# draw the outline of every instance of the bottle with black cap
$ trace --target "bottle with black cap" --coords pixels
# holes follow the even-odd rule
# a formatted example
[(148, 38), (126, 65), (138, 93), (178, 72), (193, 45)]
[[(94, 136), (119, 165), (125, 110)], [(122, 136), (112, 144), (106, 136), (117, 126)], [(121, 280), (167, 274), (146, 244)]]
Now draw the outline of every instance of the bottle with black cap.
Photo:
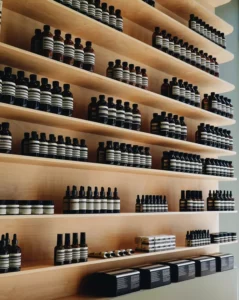
[(169, 113), (168, 115), (169, 129), (168, 136), (172, 138), (175, 138), (175, 121), (174, 121), (172, 113)]
[[(12, 135), (9, 129), (9, 123), (3, 122), (1, 127), (0, 125), (0, 153), (11, 153), (12, 149)], [(2, 126), (2, 130), (1, 128)]]
[(117, 59), (115, 62), (115, 64), (113, 68), (113, 79), (118, 81), (122, 81), (123, 79), (123, 68), (121, 64), (121, 60)]
[(180, 209), (180, 211), (186, 211), (186, 205), (185, 192), (183, 189), (181, 192), (181, 197), (179, 205)]
[(180, 139), (181, 137), (181, 125), (179, 120), (178, 119), (178, 115), (174, 115), (175, 129), (175, 139)]
[(39, 148), (39, 156), (42, 157), (48, 157), (48, 142), (46, 138), (46, 134), (44, 133), (40, 133)]
[(120, 213), (120, 197), (119, 199), (117, 188), (114, 189), (113, 200), (113, 213)]
[(114, 163), (114, 155), (115, 157), (113, 145), (112, 141), (107, 141), (105, 151), (105, 163), (108, 164), (113, 165)]
[(86, 243), (86, 234), (85, 232), (81, 232), (80, 235), (80, 262), (87, 262), (88, 260), (88, 245)]
[(180, 117), (181, 133), (180, 139), (186, 141), (187, 139), (187, 126), (184, 120), (184, 117)]
[(1, 102), (10, 104), (14, 104), (15, 100), (16, 89), (16, 85), (14, 76), (12, 74), (12, 68), (8, 67), (5, 67), (4, 70), (4, 74), (2, 78), (2, 93)]
[(116, 9), (118, 10), (115, 10), (116, 16), (116, 29), (119, 31), (123, 32), (123, 19), (121, 14), (121, 10), (120, 9)]
[(88, 107), (88, 120), (96, 122), (97, 120), (97, 99), (96, 97), (92, 97), (91, 100), (91, 102)]
[(95, 53), (93, 48), (92, 47), (92, 43), (91, 41), (87, 41), (86, 43), (86, 47), (84, 49), (84, 62), (83, 69), (92, 72), (94, 72), (95, 64)]
[(59, 137), (58, 135), (57, 150), (57, 158), (59, 159), (63, 159), (64, 161), (66, 154), (66, 147), (65, 143), (64, 138), (61, 134)]
[(72, 4), (73, 0), (63, 0), (63, 5), (68, 6), (66, 7), (72, 8)]
[(132, 109), (130, 108), (130, 104), (129, 102), (125, 102), (124, 104), (125, 114), (125, 121), (124, 128), (128, 129), (132, 129), (132, 124), (133, 120)]
[(141, 114), (139, 109), (138, 108), (138, 104), (133, 104), (132, 114), (133, 118), (132, 129), (138, 131), (142, 130), (141, 129)]
[(107, 6), (109, 4), (105, 3), (102, 3), (102, 23), (106, 25), (109, 25), (109, 12)]
[(112, 196), (112, 193), (111, 188), (108, 188), (107, 195), (107, 213), (113, 213), (114, 207), (114, 200)]
[(139, 147), (140, 159), (140, 168), (145, 168), (146, 166), (146, 157), (144, 149), (144, 147), (142, 146)]
[(135, 211), (136, 213), (140, 213), (141, 211), (141, 206), (140, 197), (138, 194), (136, 200)]
[(109, 26), (113, 28), (116, 28), (116, 19), (115, 10), (114, 6), (109, 6)]
[(99, 142), (99, 146), (97, 150), (97, 163), (105, 163), (105, 151), (104, 142)]
[(80, 12), (85, 15), (88, 15), (88, 0), (81, 0), (80, 3)]
[(86, 206), (86, 213), (89, 214), (93, 214), (94, 212), (94, 201), (92, 193), (92, 190), (90, 186), (89, 185), (87, 191)]
[(71, 194), (69, 206), (69, 213), (72, 214), (79, 214), (80, 205), (80, 201), (78, 195), (77, 187), (75, 186), (74, 185), (71, 193)]
[(179, 97), (179, 101), (181, 102), (185, 102), (185, 87), (183, 83), (183, 81), (184, 80), (180, 79), (178, 81), (180, 92)]
[(39, 55), (41, 54), (41, 48), (42, 44), (41, 46), (42, 34), (41, 29), (35, 29), (35, 35), (32, 37), (31, 42), (31, 52)]
[(73, 233), (73, 237), (72, 250), (72, 263), (79, 263), (80, 261), (80, 247), (78, 241), (78, 233)]
[(72, 249), (71, 242), (70, 233), (66, 233), (65, 236), (65, 243), (64, 247), (65, 251), (64, 264), (71, 264), (72, 262)]
[(100, 4), (100, 0), (95, 0), (95, 20), (100, 21), (98, 22), (102, 22), (102, 9)]
[(73, 156), (73, 146), (71, 142), (71, 138), (70, 137), (66, 137), (65, 142), (66, 149), (65, 152), (65, 159), (68, 160), (72, 160)]
[(171, 94), (171, 98), (176, 99), (174, 100), (179, 100), (180, 94), (180, 88), (176, 77), (173, 77), (172, 79)]
[(51, 86), (52, 85), (48, 84), (48, 79), (46, 78), (42, 78), (41, 81), (42, 84), (40, 88), (41, 92), (40, 97), (40, 110), (48, 112), (52, 111), (51, 110), (51, 100), (52, 96), (51, 91)]
[(131, 144), (127, 144), (126, 147), (127, 147), (128, 157), (128, 165), (126, 166), (133, 167), (134, 160), (134, 156)]
[(116, 125), (116, 106), (113, 101), (115, 100), (111, 97), (109, 97), (108, 100), (108, 124), (114, 126)]
[(74, 43), (72, 40), (72, 38), (71, 34), (67, 34), (65, 35), (64, 48), (64, 56), (63, 61), (64, 63), (72, 66), (74, 63), (75, 50)]
[(145, 147), (146, 162), (146, 164), (145, 168), (151, 169), (152, 167), (152, 156), (150, 152), (150, 148), (149, 147)]
[(80, 161), (85, 162), (89, 161), (88, 160), (88, 148), (86, 144), (86, 141), (83, 139), (81, 139), (80, 142)]
[(97, 214), (101, 213), (101, 199), (99, 195), (98, 189), (99, 188), (95, 187), (94, 194), (94, 213)]
[(100, 95), (99, 98), (99, 100), (97, 104), (97, 122), (105, 124), (109, 123), (108, 122), (108, 105), (105, 99), (105, 95)]
[(89, 17), (94, 19), (95, 17), (95, 0), (88, 0), (88, 15)]
[(133, 148), (133, 167), (139, 168), (140, 166), (140, 155), (138, 145), (134, 145)]
[(61, 30), (57, 29), (55, 31), (55, 36), (53, 37), (54, 41), (53, 52), (53, 59), (57, 61), (63, 62), (64, 50), (64, 40), (62, 36), (61, 35)]
[(128, 164), (128, 153), (127, 148), (125, 143), (121, 143), (120, 145), (121, 157), (121, 166), (127, 166)]
[(116, 126), (119, 127), (124, 128), (125, 120), (125, 110), (123, 105), (122, 104), (122, 100), (116, 100)]
[(30, 81), (28, 87), (28, 98), (27, 107), (30, 108), (34, 109), (39, 110), (40, 104), (40, 95), (41, 93), (40, 88), (40, 84), (38, 80), (37, 82), (37, 75), (33, 74), (31, 74), (30, 77)]
[(120, 146), (118, 142), (114, 142), (114, 165), (121, 165), (121, 153)]
[(153, 119), (151, 120), (150, 127), (150, 132), (153, 134), (159, 134), (159, 117), (158, 113), (154, 113), (153, 115)]
[(9, 272), (17, 272), (21, 270), (21, 249), (18, 245), (17, 235), (15, 234), (13, 235), (12, 246), (10, 246), (10, 239), (9, 242), (9, 262)]
[(0, 246), (0, 273), (7, 273), (9, 270), (9, 254), (6, 243), (5, 237), (3, 234), (1, 239)]
[(31, 138), (29, 140), (29, 155), (32, 156), (39, 156), (40, 150), (40, 143), (38, 137), (38, 135), (36, 131), (33, 131), (31, 134)]
[(105, 195), (105, 191), (103, 187), (101, 187), (100, 195), (101, 203), (101, 213), (107, 213), (107, 197)]
[(74, 102), (73, 95), (70, 90), (70, 84), (64, 84), (63, 87), (64, 91), (63, 89), (62, 95), (63, 99), (62, 108), (62, 113), (64, 116), (68, 116), (71, 117), (73, 112), (74, 106)]
[(28, 84), (25, 79), (25, 75), (24, 71), (19, 71), (17, 72), (16, 89), (15, 101), (14, 103), (15, 105), (25, 107), (27, 106), (28, 96)]
[(79, 213), (82, 214), (86, 214), (87, 204), (87, 203), (84, 187), (82, 186), (80, 187), (79, 196)]
[(51, 112), (57, 114), (61, 115), (62, 111), (63, 99), (62, 94), (62, 90), (60, 86), (59, 85), (59, 81), (53, 81), (52, 86), (53, 84), (53, 87), (51, 91), (52, 95), (51, 108)]
[(83, 68), (84, 58), (84, 49), (82, 44), (81, 43), (81, 39), (79, 38), (75, 38), (75, 43), (74, 48), (75, 46), (74, 61), (74, 66), (81, 69)]
[(161, 112), (161, 116), (159, 118), (159, 134), (166, 137), (169, 135), (169, 123), (168, 118), (166, 114), (166, 112)]
[(79, 142), (77, 138), (73, 138), (73, 142), (72, 147), (73, 147), (72, 154), (72, 160), (76, 161), (80, 161), (80, 149)]
[(54, 134), (50, 134), (49, 136), (48, 147), (48, 157), (51, 158), (56, 158), (57, 156), (57, 145), (56, 138)]

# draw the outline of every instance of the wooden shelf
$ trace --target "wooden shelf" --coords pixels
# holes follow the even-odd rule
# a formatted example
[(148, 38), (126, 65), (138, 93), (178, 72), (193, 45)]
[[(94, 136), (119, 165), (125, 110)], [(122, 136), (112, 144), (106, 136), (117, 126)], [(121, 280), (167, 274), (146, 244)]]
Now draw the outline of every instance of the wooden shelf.
[(218, 7), (226, 4), (232, 1), (230, 0), (207, 0), (207, 3), (212, 6), (214, 7)]
[(67, 117), (35, 110), (19, 107), (17, 106), (0, 103), (0, 117), (10, 119), (44, 125), (82, 132), (107, 136), (117, 138), (124, 139), (147, 144), (179, 149), (184, 151), (208, 154), (219, 156), (228, 156), (235, 155), (236, 152), (203, 145), (187, 141), (183, 141), (165, 137), (143, 132), (139, 132), (102, 124), (80, 119)]
[(226, 177), (212, 176), (200, 174), (194, 174), (178, 172), (174, 172), (154, 169), (144, 169), (131, 167), (115, 166), (104, 164), (95, 163), (87, 162), (78, 162), (63, 160), (43, 158), (26, 156), (10, 154), (0, 154), (0, 162), (5, 163), (16, 164), (20, 164), (42, 166), (47, 166), (61, 168), (80, 169), (92, 171), (130, 173), (137, 175), (147, 175), (168, 177), (185, 178), (195, 179), (200, 180), (205, 180), (228, 181), (236, 181), (237, 178)]
[[(104, 47), (107, 45), (107, 49), (123, 55), (125, 55), (142, 63), (170, 74), (184, 78), (185, 80), (189, 80), (196, 76), (200, 77), (200, 80), (205, 86), (210, 85), (213, 80), (213, 76), (209, 75), (205, 76), (205, 72), (201, 71), (196, 68), (166, 54), (130, 36), (115, 30), (60, 4), (52, 0), (45, 0), (43, 9), (41, 0), (30, 0), (20, 2), (16, 0), (8, 0), (3, 3), (4, 8), (14, 11), (20, 14), (60, 29), (66, 32), (70, 32), (74, 35), (79, 36), (84, 39), (89, 40), (98, 45)], [(218, 63), (224, 63), (230, 61), (234, 58), (233, 54), (204, 38), (162, 12), (146, 4), (141, 0), (130, 1), (126, 0), (111, 0), (107, 2), (121, 9), (124, 17), (129, 18), (134, 22), (144, 26), (153, 31), (156, 25), (165, 28), (169, 32), (182, 38), (192, 44), (218, 58)], [(128, 45), (126, 52), (125, 45)], [(147, 60), (146, 58), (145, 53), (147, 53)]]
[[(147, 4), (141, 0), (130, 1), (126, 0), (109, 0), (108, 2), (116, 7), (120, 8), (123, 16), (140, 25), (148, 29), (153, 32), (155, 27), (160, 25), (161, 29), (166, 29), (170, 33), (181, 38), (189, 43), (197, 47), (214, 56), (218, 59), (219, 64), (227, 62), (233, 60), (234, 56), (233, 54), (193, 31), (191, 29), (167, 15), (163, 12)], [(169, 2), (174, 3), (171, 5), (179, 6), (183, 2), (179, 1), (170, 0)], [(182, 0), (188, 2), (192, 3), (192, 1)], [(231, 32), (233, 28), (230, 25)], [(163, 4), (166, 0), (163, 0)]]
[(222, 19), (217, 16), (217, 15), (206, 8), (201, 4), (195, 0), (183, 0), (179, 1), (171, 0), (160, 0), (159, 3), (166, 8), (183, 18), (188, 21), (190, 18), (190, 14), (193, 14), (201, 19), (202, 19), (211, 26), (224, 33), (227, 35), (233, 32), (233, 27)]
[[(4, 64), (38, 74), (44, 76), (97, 91), (111, 95), (115, 95), (120, 98), (129, 99), (137, 103), (172, 112), (172, 113), (182, 115), (186, 117), (191, 118), (200, 122), (207, 122), (213, 125), (230, 125), (235, 124), (235, 120), (223, 117), (213, 113), (174, 100), (152, 92), (140, 89), (136, 87), (119, 82), (97, 74), (88, 72), (44, 57), (8, 45), (0, 42), (0, 62)], [(213, 77), (213, 80), (220, 81), (216, 84), (219, 84), (217, 89), (223, 85), (219, 79)], [(207, 89), (211, 91), (210, 87)]]

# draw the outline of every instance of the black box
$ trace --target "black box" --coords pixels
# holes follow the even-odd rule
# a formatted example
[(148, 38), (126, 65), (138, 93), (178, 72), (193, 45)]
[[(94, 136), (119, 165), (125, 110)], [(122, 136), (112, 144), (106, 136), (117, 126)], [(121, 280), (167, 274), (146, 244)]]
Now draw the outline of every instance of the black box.
[(208, 255), (216, 259), (216, 270), (217, 272), (221, 272), (229, 270), (234, 269), (234, 256), (231, 254), (215, 253), (215, 254)]
[(135, 269), (139, 271), (140, 271), (140, 285), (141, 289), (151, 289), (167, 285), (171, 283), (171, 280), (170, 267), (165, 265), (158, 264), (156, 265), (146, 265), (135, 267), (133, 268)]
[(195, 278), (196, 274), (196, 270), (195, 263), (194, 261), (186, 260), (179, 260), (177, 261), (168, 261), (158, 262), (161, 264), (170, 266), (171, 270), (171, 281), (174, 282), (179, 282)]
[(188, 260), (191, 260), (195, 262), (196, 270), (196, 276), (199, 277), (214, 274), (216, 273), (216, 260), (214, 257), (204, 256), (199, 256), (201, 257), (196, 257), (188, 258)]
[(135, 292), (140, 290), (140, 272), (136, 270), (130, 269), (116, 269), (118, 270), (113, 270), (96, 273), (96, 276), (94, 280), (97, 280), (96, 291), (94, 291), (98, 296), (107, 297), (114, 297), (130, 293)]

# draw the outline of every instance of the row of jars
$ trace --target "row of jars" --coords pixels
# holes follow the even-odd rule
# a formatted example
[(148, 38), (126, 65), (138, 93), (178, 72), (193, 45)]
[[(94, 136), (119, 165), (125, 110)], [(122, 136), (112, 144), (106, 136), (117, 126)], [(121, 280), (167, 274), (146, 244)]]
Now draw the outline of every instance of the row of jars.
[(36, 29), (34, 35), (31, 40), (31, 52), (62, 62), (69, 65), (89, 71), (94, 72), (95, 64), (95, 53), (91, 41), (86, 41), (86, 47), (84, 48), (82, 44), (80, 38), (76, 38), (73, 43), (71, 34), (67, 33), (65, 36), (65, 41), (61, 35), (61, 30), (57, 29), (55, 31), (55, 35), (51, 34), (51, 29), (49, 25), (44, 25), (44, 30), (42, 33), (41, 29)]
[(176, 36), (174, 37), (169, 33), (165, 30), (160, 31), (160, 27), (155, 27), (155, 31), (152, 37), (152, 46), (165, 52), (200, 69), (217, 77), (219, 77), (219, 66), (217, 62), (217, 59), (207, 53), (204, 53), (204, 51), (194, 47), (193, 45), (189, 45), (189, 43), (184, 41)]
[(108, 67), (106, 71), (106, 76), (109, 78), (129, 84), (135, 86), (139, 88), (146, 89), (147, 91), (149, 82), (148, 81), (148, 76), (146, 70), (147, 69), (142, 68), (142, 70), (140, 66), (134, 66), (134, 64), (129, 64), (128, 66), (128, 62), (123, 62), (121, 65), (121, 60), (118, 59), (114, 62), (110, 62), (108, 63)]
[(198, 17), (191, 13), (189, 23), (189, 28), (203, 36), (213, 42), (225, 49), (226, 47), (226, 41), (225, 34), (221, 32), (214, 28)]
[(109, 6), (109, 10), (107, 3), (102, 3), (102, 6), (100, 0), (55, 0), (55, 1), (73, 9), (76, 11), (81, 13), (102, 23), (118, 30), (119, 31), (123, 32), (123, 19), (121, 15), (121, 10), (117, 8), (116, 10), (114, 6)]

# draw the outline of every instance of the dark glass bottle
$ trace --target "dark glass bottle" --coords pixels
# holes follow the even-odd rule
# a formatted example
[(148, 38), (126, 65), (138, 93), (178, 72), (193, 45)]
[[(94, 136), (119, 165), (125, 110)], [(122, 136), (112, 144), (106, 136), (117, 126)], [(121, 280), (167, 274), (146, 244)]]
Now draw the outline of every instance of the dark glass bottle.
[(88, 186), (87, 192), (86, 205), (86, 213), (89, 214), (93, 214), (94, 212), (94, 201), (92, 193), (92, 188)]
[(85, 14), (83, 15), (88, 15), (88, 0), (81, 0), (80, 3), (80, 13)]
[(178, 115), (174, 115), (175, 129), (175, 137), (176, 139), (180, 139), (181, 137), (181, 125), (179, 120), (178, 119)]
[(73, 9), (78, 12), (80, 12), (80, 2), (82, 1), (78, 0), (72, 0), (72, 9)]
[(48, 142), (46, 138), (46, 134), (45, 133), (41, 133), (40, 135), (39, 146), (39, 156), (42, 157), (48, 157)]
[(57, 158), (60, 159), (64, 160), (66, 155), (66, 147), (65, 142), (63, 136), (59, 135), (61, 136), (58, 136), (57, 149)]
[(80, 262), (87, 262), (88, 260), (88, 246), (86, 242), (86, 234), (85, 232), (81, 232), (80, 237)]
[(73, 237), (72, 250), (72, 263), (79, 263), (80, 261), (80, 247), (78, 243), (78, 233), (73, 233)]
[(209, 111), (210, 111), (210, 104), (208, 96), (208, 94), (204, 94), (204, 99), (202, 101), (202, 109)]
[(56, 136), (55, 138), (54, 134), (50, 134), (49, 136), (48, 147), (48, 157), (51, 158), (56, 158), (57, 156), (57, 147)]
[(72, 144), (71, 139), (70, 137), (66, 137), (65, 142), (66, 149), (65, 152), (65, 159), (68, 160), (72, 160), (73, 152), (73, 148)]
[(94, 194), (94, 214), (98, 214), (101, 213), (101, 199), (99, 195), (98, 189), (99, 188), (95, 187)]
[(190, 64), (191, 62), (191, 49), (188, 43), (186, 41), (185, 45), (186, 51), (186, 57), (185, 61)]
[(79, 161), (80, 159), (80, 151), (79, 140), (77, 138), (73, 138), (73, 144), (72, 159), (75, 161)]
[(114, 165), (121, 165), (121, 153), (120, 146), (118, 142), (114, 142), (113, 145), (114, 143)]
[(190, 90), (190, 105), (195, 106), (195, 92), (193, 88), (192, 84), (189, 84), (188, 86)]
[(113, 199), (112, 194), (111, 188), (108, 188), (107, 195), (107, 213), (113, 213), (114, 203)]
[(126, 144), (125, 143), (121, 143), (120, 145), (121, 155), (121, 165), (123, 166), (127, 166), (128, 164), (128, 152), (126, 146)]
[(116, 100), (116, 126), (119, 127), (124, 128), (125, 120), (125, 113), (124, 106), (122, 104), (122, 100)]
[(189, 23), (189, 28), (193, 30), (194, 31), (196, 31), (196, 19), (193, 13), (192, 15), (191, 13)]
[(97, 150), (97, 163), (105, 163), (105, 153), (104, 142), (100, 142), (99, 145), (99, 146)]
[(131, 167), (133, 166), (133, 153), (132, 149), (131, 144), (127, 144), (128, 158), (128, 166)]
[(95, 0), (95, 19), (100, 22), (102, 22), (102, 10), (100, 2), (100, 0)]
[(191, 98), (191, 90), (189, 86), (188, 82), (184, 82), (185, 90), (185, 102), (186, 104), (190, 104)]
[(179, 101), (181, 102), (185, 102), (185, 87), (183, 83), (183, 81), (184, 80), (180, 79), (178, 81), (180, 92), (179, 97)]
[(123, 79), (123, 69), (121, 64), (121, 60), (117, 59), (115, 62), (115, 65), (113, 69), (113, 79), (117, 80), (118, 81), (122, 81)]
[(180, 58), (179, 56), (180, 60), (185, 61), (186, 57), (186, 48), (184, 43), (182, 39), (179, 40), (180, 48)]
[(166, 52), (167, 54), (169, 50), (169, 38), (165, 29), (164, 31), (163, 29), (162, 33), (163, 43), (162, 47), (162, 51)]
[(80, 187), (79, 196), (79, 213), (82, 214), (86, 214), (86, 198), (85, 191), (83, 186)]
[(186, 141), (187, 139), (187, 126), (184, 120), (184, 117), (180, 117), (181, 133), (181, 140), (182, 140)]
[(89, 161), (88, 160), (88, 148), (86, 144), (86, 141), (83, 139), (81, 139), (80, 142), (80, 161), (85, 162)]
[(81, 40), (80, 38), (76, 38), (75, 40), (75, 44), (74, 46), (75, 50), (74, 57), (74, 66), (78, 68), (83, 69), (84, 59), (84, 49), (82, 43), (81, 45)]
[(74, 64), (74, 59), (75, 51), (74, 42), (70, 39), (72, 38), (71, 34), (67, 34), (65, 35), (64, 48), (64, 57), (63, 62), (67, 64), (72, 65)]
[(92, 97), (91, 100), (91, 102), (88, 107), (88, 120), (96, 122), (97, 120), (97, 99), (96, 97)]
[(116, 19), (115, 10), (114, 6), (109, 6), (109, 26), (113, 28), (116, 28)]
[(191, 65), (196, 66), (197, 64), (197, 60), (196, 62), (197, 58), (198, 48), (194, 48), (194, 46), (192, 45), (190, 45), (189, 48), (191, 52), (191, 59), (190, 61)]
[(114, 163), (114, 151), (112, 141), (107, 141), (107, 144), (105, 150), (105, 163), (108, 164), (113, 165)]
[(37, 132), (33, 131), (31, 134), (31, 137), (29, 141), (29, 155), (32, 156), (38, 157), (40, 152), (40, 143), (39, 141)]
[(2, 130), (0, 130), (0, 153), (11, 153), (12, 149), (12, 135), (9, 129), (9, 123), (5, 122), (3, 122), (2, 125)]
[(42, 34), (41, 29), (35, 29), (35, 35), (32, 37), (31, 42), (31, 52), (36, 53), (34, 54), (39, 54), (40, 56), (42, 49), (41, 50), (42, 43), (41, 45), (42, 39)]
[(9, 254), (9, 272), (17, 272), (21, 270), (21, 249), (18, 245), (17, 235), (15, 234), (14, 234), (12, 242), (12, 246), (8, 245), (10, 249)]
[(160, 32), (160, 27), (155, 27), (155, 30), (152, 36), (152, 46), (158, 49), (161, 49), (162, 48), (162, 44), (163, 40), (162, 35)]
[(62, 111), (63, 100), (62, 95), (62, 90), (60, 86), (58, 81), (53, 81), (52, 86), (53, 84), (53, 87), (51, 91), (52, 96), (51, 107), (51, 112), (57, 114), (61, 115)]
[(64, 116), (68, 116), (71, 117), (73, 113), (74, 106), (74, 102), (73, 95), (70, 90), (70, 84), (65, 84), (64, 83), (63, 88), (64, 89), (62, 93), (63, 100), (62, 109), (62, 113)]
[(114, 126), (116, 125), (116, 106), (113, 102), (114, 99), (111, 97), (109, 97), (108, 100), (108, 124)]
[(116, 15), (116, 29), (121, 32), (123, 32), (123, 19), (121, 14), (121, 10), (119, 9), (118, 9), (115, 11)]
[(133, 148), (133, 167), (139, 168), (140, 166), (140, 156), (139, 147), (136, 145), (134, 145)]
[(0, 273), (7, 273), (9, 270), (9, 254), (7, 246), (7, 243), (5, 239), (4, 235), (2, 235), (2, 238), (0, 242), (0, 252), (1, 260)]
[(109, 123), (108, 122), (108, 105), (105, 99), (105, 95), (100, 95), (99, 98), (99, 100), (97, 104), (97, 122), (105, 124)]
[(176, 99), (174, 100), (179, 100), (180, 94), (180, 89), (178, 84), (177, 79), (178, 78), (174, 77), (173, 76), (172, 81), (173, 79), (170, 92), (171, 96), (171, 98)]
[(217, 98), (215, 97), (215, 93), (211, 93), (211, 95), (209, 99), (209, 103), (210, 111), (214, 113), (217, 113)]
[(181, 46), (179, 40), (177, 36), (176, 35), (173, 39), (174, 43), (174, 54), (173, 52), (174, 57), (179, 58), (180, 56), (181, 50)]
[(174, 55), (174, 40), (171, 34), (166, 35), (168, 36), (169, 42), (169, 49), (168, 53), (171, 55)]
[(141, 88), (142, 88), (142, 75), (140, 66), (136, 66), (135, 71), (136, 69), (136, 87)]
[(129, 102), (125, 102), (124, 104), (125, 114), (125, 121), (124, 128), (128, 129), (132, 129), (133, 116), (132, 115), (132, 109), (130, 108), (130, 104)]
[(171, 138), (175, 138), (175, 121), (174, 121), (172, 113), (169, 113), (168, 115), (169, 127), (169, 131), (168, 136)]
[(170, 95), (170, 86), (168, 82), (168, 79), (164, 79), (164, 82), (161, 87), (161, 95), (166, 96), (164, 97), (169, 97)]
[(166, 112), (162, 112), (160, 117), (159, 118), (159, 134), (163, 136), (168, 137), (169, 133), (169, 123), (168, 118), (166, 114)]
[(86, 43), (86, 47), (84, 49), (84, 62), (83, 69), (92, 72), (94, 72), (95, 64), (95, 56), (94, 49), (92, 47), (92, 43), (91, 41), (87, 41)]
[(24, 138), (21, 143), (21, 154), (24, 155), (29, 155), (29, 144), (30, 134), (26, 132), (24, 134)]
[(106, 25), (109, 25), (109, 12), (107, 7), (107, 3), (102, 3), (102, 23)]
[(42, 78), (41, 81), (42, 84), (40, 88), (41, 93), (40, 98), (40, 110), (48, 112), (50, 112), (51, 108), (51, 100), (52, 96), (51, 91), (51, 86), (52, 85), (48, 84), (48, 79), (46, 78)]
[(150, 128), (150, 132), (153, 134), (159, 134), (159, 117), (158, 113), (154, 113), (153, 115), (153, 119), (151, 121)]
[(12, 68), (8, 67), (5, 67), (4, 70), (4, 74), (2, 78), (2, 93), (1, 102), (9, 104), (14, 104), (15, 100), (16, 89), (16, 85), (14, 76), (12, 74)]
[(28, 84), (25, 80), (25, 75), (24, 71), (18, 71), (17, 73), (16, 88), (16, 92), (14, 104), (18, 106), (22, 106), (25, 107), (27, 106), (28, 96)]
[(141, 146), (137, 149), (139, 149), (140, 157), (140, 168), (145, 168), (146, 166), (146, 157), (145, 153), (144, 148), (145, 147)]
[(88, 16), (94, 19), (95, 19), (95, 0), (88, 0)]
[(52, 58), (53, 57), (53, 53), (54, 43), (53, 36), (50, 30), (50, 26), (48, 25), (44, 25), (44, 31), (42, 33), (42, 47), (41, 45), (42, 52), (41, 54), (46, 57), (48, 58)]
[(64, 244), (65, 253), (64, 264), (71, 264), (72, 262), (72, 248), (70, 240), (70, 234), (68, 233), (66, 234), (65, 235), (65, 246)]
[(136, 84), (136, 72), (134, 66), (134, 64), (130, 64), (129, 66), (130, 76), (129, 84), (135, 86)]
[(55, 31), (54, 41), (53, 54), (53, 59), (58, 61), (63, 62), (64, 50), (64, 40), (61, 35), (61, 30), (57, 29)]
[(28, 87), (28, 98), (27, 107), (29, 108), (36, 109), (38, 110), (40, 106), (40, 95), (41, 93), (40, 88), (40, 84), (38, 80), (37, 82), (37, 75), (33, 74), (31, 74), (30, 77), (30, 81)]
[(145, 147), (146, 162), (145, 168), (152, 169), (152, 156), (150, 152), (150, 148), (149, 147)]
[(141, 129), (141, 114), (139, 109), (138, 108), (138, 104), (133, 104), (132, 115), (133, 115), (133, 119), (132, 128), (133, 130), (140, 131)]
[(113, 79), (114, 66), (114, 62), (109, 62), (108, 65), (108, 67), (106, 71), (106, 77)]
[(122, 82), (127, 83), (125, 84), (129, 84), (130, 78), (130, 72), (128, 66), (128, 62), (123, 62), (123, 75)]
[(142, 69), (141, 71), (142, 75), (142, 89), (148, 90), (148, 83), (149, 85), (148, 77), (146, 69)]

